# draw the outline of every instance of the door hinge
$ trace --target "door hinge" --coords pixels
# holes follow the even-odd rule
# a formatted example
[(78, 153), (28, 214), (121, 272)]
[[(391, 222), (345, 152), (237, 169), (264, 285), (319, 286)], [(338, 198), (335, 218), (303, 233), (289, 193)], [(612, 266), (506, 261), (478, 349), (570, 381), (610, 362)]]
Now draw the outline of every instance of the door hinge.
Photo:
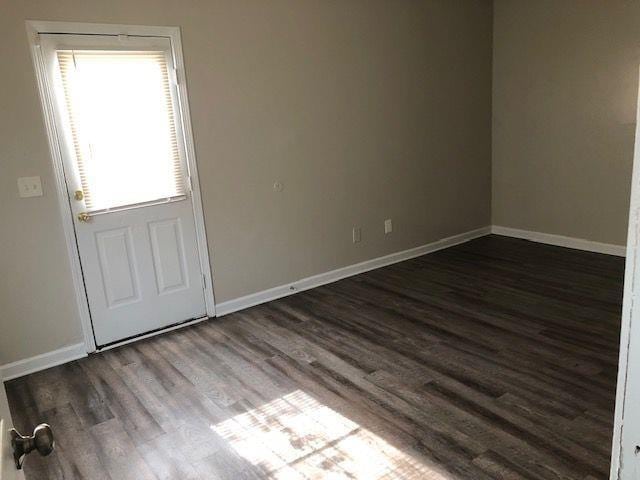
[(180, 83), (178, 70), (175, 68), (171, 68), (171, 74), (172, 80), (175, 85), (179, 85)]
[(207, 286), (206, 288), (207, 281), (206, 283), (206, 277), (203, 273), (202, 275), (202, 284), (203, 290), (206, 290)]

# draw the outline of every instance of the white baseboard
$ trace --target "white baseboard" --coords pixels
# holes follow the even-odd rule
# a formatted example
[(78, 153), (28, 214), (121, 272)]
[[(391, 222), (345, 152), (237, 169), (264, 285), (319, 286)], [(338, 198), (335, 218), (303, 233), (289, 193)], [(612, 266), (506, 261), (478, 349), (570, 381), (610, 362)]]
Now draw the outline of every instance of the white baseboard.
[(87, 356), (86, 347), (84, 343), (80, 343), (56, 350), (0, 366), (0, 378), (4, 381), (9, 380), (65, 363)]
[(490, 227), (484, 227), (439, 240), (428, 244), (377, 258), (298, 280), (290, 283), (220, 303), (216, 307), (217, 316), (222, 316), (263, 303), (294, 294), (306, 290), (337, 281), (341, 279), (413, 258), (456, 245), (487, 235), (492, 232)]
[(625, 257), (626, 253), (626, 246), (597, 242), (588, 240), (538, 232), (523, 230), (494, 225), (491, 228), (491, 233), (506, 236), (523, 239), (546, 244), (593, 252)]

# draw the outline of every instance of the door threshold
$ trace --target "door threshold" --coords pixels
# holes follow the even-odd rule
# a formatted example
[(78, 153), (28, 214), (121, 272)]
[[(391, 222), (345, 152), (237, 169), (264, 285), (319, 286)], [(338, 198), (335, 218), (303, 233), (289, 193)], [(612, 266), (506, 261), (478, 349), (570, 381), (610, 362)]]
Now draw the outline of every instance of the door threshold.
[(96, 352), (106, 351), (112, 349), (144, 339), (148, 338), (196, 324), (214, 317), (210, 317), (206, 315), (197, 318), (184, 321), (144, 333), (106, 344), (101, 346), (97, 346)]

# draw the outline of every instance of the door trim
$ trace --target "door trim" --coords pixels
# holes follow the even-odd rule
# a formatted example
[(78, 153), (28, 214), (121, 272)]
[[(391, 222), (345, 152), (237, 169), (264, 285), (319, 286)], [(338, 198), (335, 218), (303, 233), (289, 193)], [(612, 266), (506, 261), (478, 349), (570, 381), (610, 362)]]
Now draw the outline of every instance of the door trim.
[[(624, 425), (634, 414), (626, 409), (629, 392), (627, 387), (630, 374), (630, 356), (631, 338), (636, 339), (640, 333), (640, 326), (637, 321), (640, 286), (640, 122), (636, 121), (633, 159), (627, 240), (627, 252), (625, 264), (622, 311), (621, 318), (620, 343), (616, 392), (610, 475), (610, 480), (615, 480), (631, 478), (635, 465), (623, 462), (623, 452), (635, 447), (626, 444)], [(640, 120), (640, 99), (636, 106), (636, 119)]]
[(69, 258), (78, 314), (81, 321), (84, 341), (88, 353), (95, 352), (97, 348), (92, 326), (87, 294), (83, 277), (71, 208), (68, 197), (64, 175), (62, 155), (56, 129), (52, 92), (47, 81), (44, 61), (39, 44), (39, 33), (155, 36), (169, 38), (171, 44), (177, 78), (178, 104), (183, 130), (187, 166), (189, 170), (192, 208), (193, 208), (199, 259), (205, 284), (204, 295), (207, 316), (212, 318), (216, 315), (212, 276), (204, 218), (187, 91), (183, 54), (179, 27), (163, 26), (148, 26), (42, 21), (27, 20), (26, 25), (27, 35), (36, 77), (50, 153), (52, 160), (60, 214)]

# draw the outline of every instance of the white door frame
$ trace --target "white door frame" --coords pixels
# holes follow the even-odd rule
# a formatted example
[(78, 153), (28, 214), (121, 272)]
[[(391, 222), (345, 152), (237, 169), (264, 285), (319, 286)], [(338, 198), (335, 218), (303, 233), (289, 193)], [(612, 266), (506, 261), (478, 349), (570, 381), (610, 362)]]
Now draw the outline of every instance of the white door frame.
[(39, 44), (39, 33), (151, 36), (169, 38), (171, 43), (178, 85), (179, 109), (183, 127), (187, 166), (189, 173), (192, 193), (190, 197), (193, 207), (200, 264), (205, 283), (204, 297), (208, 317), (215, 317), (215, 302), (213, 288), (213, 280), (210, 264), (193, 137), (190, 115), (180, 31), (179, 27), (163, 26), (147, 26), (41, 21), (28, 20), (26, 24), (29, 45), (35, 70), (54, 173), (60, 213), (69, 258), (78, 311), (81, 322), (87, 353), (96, 352), (96, 347), (87, 296), (83, 278), (78, 247), (76, 241), (73, 219), (64, 174), (61, 147), (57, 136), (53, 103), (52, 90), (48, 84), (43, 56)]
[(629, 215), (624, 282), (624, 287), (620, 339), (620, 345), (615, 405), (614, 425), (611, 462), (610, 480), (620, 480), (630, 478), (631, 471), (625, 471), (621, 461), (623, 447), (622, 443), (623, 439), (622, 432), (625, 415), (629, 413), (625, 411), (625, 402), (627, 394), (627, 382), (629, 366), (629, 348), (632, 335), (635, 339), (640, 333), (640, 323), (631, 321), (640, 314), (638, 305), (640, 300), (640, 168), (640, 125), (638, 121), (640, 117), (640, 96), (636, 111), (636, 122), (633, 166)]

